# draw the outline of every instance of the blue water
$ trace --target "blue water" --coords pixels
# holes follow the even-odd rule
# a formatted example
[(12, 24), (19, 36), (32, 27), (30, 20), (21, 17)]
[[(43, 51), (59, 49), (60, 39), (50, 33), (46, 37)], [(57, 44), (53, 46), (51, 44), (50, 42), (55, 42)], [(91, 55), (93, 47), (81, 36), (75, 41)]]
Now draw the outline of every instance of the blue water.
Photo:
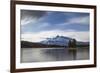
[(89, 48), (78, 48), (75, 50), (68, 50), (71, 48), (21, 48), (21, 62), (25, 62), (23, 63), (28, 62), (43, 62), (58, 61), (63, 61), (78, 60), (85, 60), (89, 59)]

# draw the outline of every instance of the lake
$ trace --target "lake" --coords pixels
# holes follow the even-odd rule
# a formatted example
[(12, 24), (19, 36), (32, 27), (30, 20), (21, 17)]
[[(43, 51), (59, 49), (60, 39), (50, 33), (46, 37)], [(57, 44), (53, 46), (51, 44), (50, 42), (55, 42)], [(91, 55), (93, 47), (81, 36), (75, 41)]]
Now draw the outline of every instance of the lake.
[(83, 47), (85, 48), (76, 48), (76, 50), (68, 50), (71, 48), (21, 48), (21, 62), (23, 63), (27, 63), (30, 62), (28, 63), (33, 62), (44, 62), (59, 61), (64, 61), (79, 60), (85, 60), (89, 59), (89, 48), (87, 48)]

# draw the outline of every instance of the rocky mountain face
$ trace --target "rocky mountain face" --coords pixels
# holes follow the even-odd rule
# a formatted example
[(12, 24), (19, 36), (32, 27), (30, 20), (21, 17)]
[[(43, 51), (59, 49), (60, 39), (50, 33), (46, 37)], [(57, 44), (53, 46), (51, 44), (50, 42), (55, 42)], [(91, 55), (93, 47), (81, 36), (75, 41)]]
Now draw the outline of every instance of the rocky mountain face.
[[(39, 43), (50, 45), (57, 45), (64, 46), (68, 46), (70, 40), (71, 41), (73, 38), (62, 36), (57, 35), (56, 37), (51, 38), (47, 38)], [(76, 40), (76, 45), (89, 45), (89, 42), (85, 42), (79, 41)]]
[(41, 43), (43, 44), (54, 45), (67, 46), (68, 46), (69, 40), (73, 39), (72, 38), (61, 36), (56, 35), (58, 36), (51, 38), (47, 38), (47, 39), (40, 42)]

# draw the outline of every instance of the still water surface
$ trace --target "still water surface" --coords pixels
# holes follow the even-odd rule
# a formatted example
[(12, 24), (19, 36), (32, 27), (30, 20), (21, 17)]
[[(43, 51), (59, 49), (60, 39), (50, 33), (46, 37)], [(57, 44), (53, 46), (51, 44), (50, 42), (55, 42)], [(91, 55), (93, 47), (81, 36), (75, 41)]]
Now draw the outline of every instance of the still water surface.
[(21, 62), (25, 63), (26, 62), (43, 62), (58, 61), (63, 61), (78, 60), (85, 60), (89, 59), (89, 48), (78, 48), (75, 50), (69, 50), (69, 48), (21, 48)]

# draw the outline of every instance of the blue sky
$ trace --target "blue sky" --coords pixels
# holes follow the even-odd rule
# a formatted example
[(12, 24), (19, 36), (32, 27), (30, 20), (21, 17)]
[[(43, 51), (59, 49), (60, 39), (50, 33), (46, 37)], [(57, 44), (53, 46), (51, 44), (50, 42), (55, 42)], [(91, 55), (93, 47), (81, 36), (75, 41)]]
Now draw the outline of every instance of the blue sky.
[[(87, 35), (87, 38), (86, 36), (82, 37), (81, 35), (82, 38), (86, 38), (87, 41), (89, 41), (89, 28), (90, 22), (89, 13), (85, 13), (71, 12), (63, 12), (47, 11), (42, 11), (26, 10), (21, 10), (21, 30), (22, 38), (27, 39), (27, 38), (31, 40), (32, 40), (35, 35), (36, 37), (38, 37), (37, 40), (38, 39), (40, 38), (39, 35), (43, 35), (47, 36), (45, 37), (50, 37), (49, 32), (51, 35), (52, 33), (51, 37), (55, 35), (56, 37), (56, 33), (58, 35), (62, 35), (74, 38), (77, 38), (75, 39), (79, 38), (79, 36), (78, 37), (74, 37), (76, 34), (76, 36), (79, 35), (81, 34), (82, 36), (83, 33)], [(80, 41), (83, 40), (81, 41), (85, 40), (80, 38)], [(36, 34), (38, 35), (39, 36), (37, 36), (36, 35)], [(47, 34), (48, 32), (48, 35), (45, 34)]]

